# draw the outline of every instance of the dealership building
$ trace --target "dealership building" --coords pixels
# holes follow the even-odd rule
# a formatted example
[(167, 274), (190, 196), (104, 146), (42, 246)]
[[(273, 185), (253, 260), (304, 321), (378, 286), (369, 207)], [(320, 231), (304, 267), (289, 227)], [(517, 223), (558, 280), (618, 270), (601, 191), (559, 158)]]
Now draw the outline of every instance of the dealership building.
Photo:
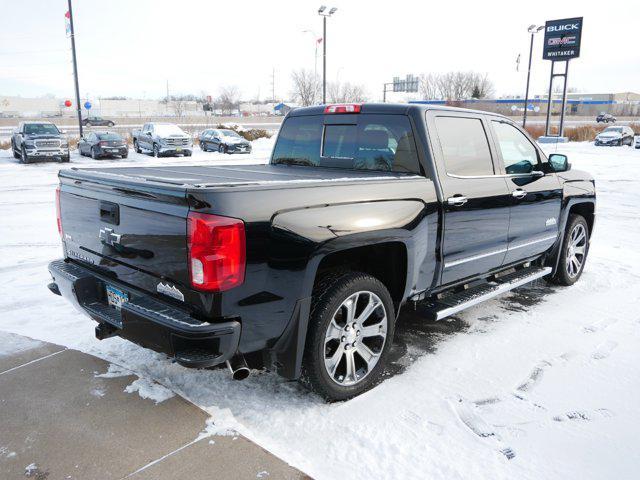
[[(622, 92), (620, 93), (568, 93), (566, 114), (578, 116), (594, 116), (601, 112), (611, 113), (620, 116), (640, 116), (640, 94), (632, 92)], [(444, 104), (493, 112), (508, 115), (523, 111), (525, 103), (523, 98), (514, 97), (510, 98), (488, 99), (471, 99), (454, 101), (438, 100), (417, 100), (409, 103), (434, 104)], [(538, 95), (528, 101), (528, 110), (534, 115), (538, 114), (542, 115), (546, 114), (548, 102), (547, 95)], [(552, 114), (559, 114), (562, 102), (560, 94), (552, 96)]]

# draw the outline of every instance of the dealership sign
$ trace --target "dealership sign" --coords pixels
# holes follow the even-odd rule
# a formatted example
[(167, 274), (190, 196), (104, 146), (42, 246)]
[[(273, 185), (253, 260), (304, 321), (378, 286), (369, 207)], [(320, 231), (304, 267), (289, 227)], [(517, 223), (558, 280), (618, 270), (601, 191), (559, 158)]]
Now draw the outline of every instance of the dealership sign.
[(559, 61), (568, 60), (579, 57), (583, 17), (547, 21), (545, 25), (545, 31), (543, 51), (543, 59), (548, 60)]

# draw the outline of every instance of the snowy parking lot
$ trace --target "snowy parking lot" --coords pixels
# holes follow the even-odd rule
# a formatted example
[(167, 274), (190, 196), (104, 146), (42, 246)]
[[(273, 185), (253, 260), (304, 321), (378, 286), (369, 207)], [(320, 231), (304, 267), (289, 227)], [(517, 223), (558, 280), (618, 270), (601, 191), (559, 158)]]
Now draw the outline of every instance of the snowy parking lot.
[[(344, 403), (327, 404), (297, 385), (270, 373), (256, 372), (243, 382), (234, 382), (225, 370), (188, 370), (173, 363), (166, 357), (114, 337), (100, 342), (94, 338), (94, 324), (46, 288), (49, 278), (46, 264), (62, 254), (55, 221), (54, 194), (60, 164), (49, 163), (22, 165), (6, 150), (0, 150), (0, 330), (11, 332), (79, 349), (130, 370), (146, 380), (158, 383), (202, 408), (214, 418), (216, 431), (236, 430), (313, 478), (385, 479), (389, 478), (468, 479), (636, 479), (640, 463), (637, 435), (640, 424), (640, 217), (640, 150), (626, 147), (596, 147), (590, 143), (547, 145), (545, 151), (567, 154), (573, 167), (593, 173), (598, 194), (595, 230), (584, 275), (574, 287), (562, 288), (540, 282), (473, 308), (437, 324), (427, 324), (409, 310), (400, 316), (393, 359), (384, 382), (364, 395)], [(258, 163), (268, 161), (272, 140), (256, 140), (252, 156), (234, 156), (196, 151), (191, 158), (155, 158), (130, 152), (129, 159), (96, 161), (72, 155), (72, 166), (197, 163), (208, 164)]]

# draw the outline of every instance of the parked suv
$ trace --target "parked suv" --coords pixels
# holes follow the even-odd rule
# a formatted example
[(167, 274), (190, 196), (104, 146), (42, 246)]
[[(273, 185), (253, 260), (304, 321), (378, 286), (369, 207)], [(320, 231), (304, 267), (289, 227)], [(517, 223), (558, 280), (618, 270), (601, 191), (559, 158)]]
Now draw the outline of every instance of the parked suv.
[(236, 132), (229, 129), (209, 129), (202, 132), (199, 138), (200, 146), (203, 151), (217, 151), (221, 153), (251, 153), (251, 143)]
[(597, 114), (596, 121), (598, 123), (602, 123), (600, 122), (607, 123), (614, 123), (617, 121), (616, 117), (611, 114), (602, 112), (598, 116)]
[(58, 223), (65, 257), (50, 264), (51, 292), (63, 295), (97, 322), (96, 334), (99, 339), (118, 336), (168, 355), (182, 366), (200, 368), (226, 364), (236, 378), (247, 377), (247, 359), (302, 383), (330, 400), (343, 400), (357, 395), (381, 380), (401, 308), (415, 309), (427, 322), (439, 320), (539, 278), (563, 285), (574, 285), (585, 267), (594, 224), (595, 182), (588, 173), (572, 170), (565, 155), (547, 154), (512, 120), (493, 113), (429, 105), (353, 104), (307, 107), (293, 110), (283, 121), (269, 165), (195, 165), (61, 170), (58, 194)]
[(11, 145), (14, 157), (25, 163), (38, 160), (56, 160), (60, 162), (68, 162), (70, 158), (69, 151), (68, 141), (65, 135), (53, 123), (47, 122), (21, 122), (18, 127), (14, 132), (11, 141)]
[(181, 154), (188, 157), (192, 155), (193, 144), (192, 138), (177, 125), (169, 123), (145, 123), (142, 130), (135, 130), (132, 134), (134, 148), (137, 153), (141, 153), (145, 150), (150, 152), (156, 157)]
[(78, 149), (81, 156), (90, 155), (93, 159), (106, 158), (104, 157), (112, 158), (116, 156), (123, 158), (128, 158), (128, 147), (126, 141), (117, 133), (103, 131), (105, 132), (89, 132), (78, 142)]
[(629, 126), (609, 126), (595, 137), (595, 145), (597, 146), (601, 145), (618, 146), (626, 145), (633, 146), (634, 140), (634, 131)]
[(94, 116), (92, 117), (87, 117), (82, 120), (82, 124), (85, 126), (105, 126), (112, 127), (116, 124), (113, 121), (105, 119), (101, 117)]

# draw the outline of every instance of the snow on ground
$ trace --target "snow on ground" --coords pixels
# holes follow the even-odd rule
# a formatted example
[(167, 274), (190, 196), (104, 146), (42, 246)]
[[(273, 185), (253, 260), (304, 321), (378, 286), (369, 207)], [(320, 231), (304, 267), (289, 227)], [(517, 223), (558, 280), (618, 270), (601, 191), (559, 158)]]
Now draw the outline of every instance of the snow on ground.
[[(218, 431), (236, 430), (315, 478), (377, 479), (381, 478), (478, 479), (628, 479), (636, 477), (640, 462), (637, 435), (640, 421), (640, 255), (638, 248), (640, 240), (640, 149), (600, 147), (583, 143), (544, 147), (568, 155), (574, 168), (588, 170), (596, 177), (598, 193), (597, 221), (587, 266), (581, 281), (567, 289), (539, 283), (470, 309), (450, 320), (429, 325), (407, 312), (402, 315), (387, 379), (377, 388), (351, 401), (329, 405), (297, 386), (269, 373), (256, 373), (243, 382), (233, 382), (225, 370), (190, 371), (168, 361), (165, 357), (115, 338), (99, 342), (93, 338), (93, 323), (45, 288), (49, 280), (46, 264), (61, 255), (54, 210), (57, 164), (19, 165), (5, 150), (0, 153), (0, 329), (77, 348), (123, 366), (144, 378), (161, 384), (205, 409), (214, 417), (208, 428)], [(198, 152), (191, 159), (154, 159), (132, 153), (127, 161), (71, 160), (86, 165), (197, 163), (255, 163), (267, 160), (271, 141), (258, 142), (251, 158)]]

